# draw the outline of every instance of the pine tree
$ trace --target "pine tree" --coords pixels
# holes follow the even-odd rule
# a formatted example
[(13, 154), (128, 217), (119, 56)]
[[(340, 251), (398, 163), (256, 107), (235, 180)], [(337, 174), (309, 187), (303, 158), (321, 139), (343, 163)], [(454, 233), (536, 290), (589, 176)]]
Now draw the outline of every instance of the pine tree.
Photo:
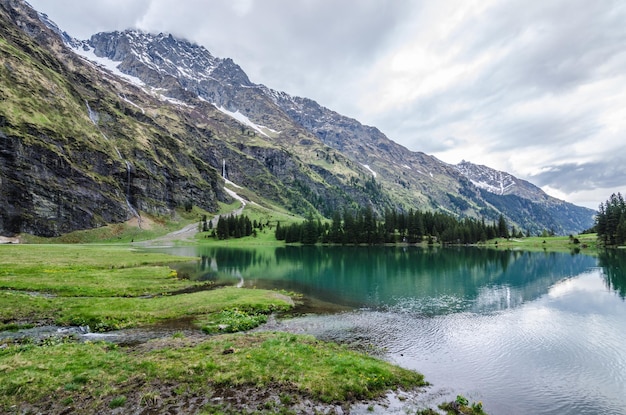
[(505, 220), (503, 215), (501, 213), (498, 220), (497, 231), (498, 229), (498, 236), (504, 238), (508, 238), (509, 236), (508, 227)]

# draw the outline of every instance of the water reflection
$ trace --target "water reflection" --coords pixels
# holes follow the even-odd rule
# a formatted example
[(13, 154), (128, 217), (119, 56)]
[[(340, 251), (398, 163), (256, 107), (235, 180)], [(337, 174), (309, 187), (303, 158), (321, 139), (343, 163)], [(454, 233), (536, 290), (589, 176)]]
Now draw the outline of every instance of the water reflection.
[[(182, 247), (168, 249), (169, 253), (201, 257), (200, 261), (178, 266), (178, 272), (191, 278), (231, 284), (242, 283), (248, 287), (285, 289), (300, 292), (315, 299), (355, 308), (392, 309), (430, 315), (467, 311), (485, 313), (517, 307), (544, 294), (557, 282), (582, 273), (597, 266), (597, 260), (590, 256), (553, 253), (487, 249), (468, 247), (446, 248), (393, 247), (297, 247), (287, 246), (237, 249), (217, 247)], [(619, 287), (624, 290), (623, 275), (607, 268), (611, 287)], [(613, 258), (603, 260), (608, 264)]]
[(600, 252), (598, 258), (599, 266), (602, 267), (604, 278), (608, 288), (616, 292), (622, 299), (626, 299), (626, 250), (618, 249), (620, 250), (606, 250)]

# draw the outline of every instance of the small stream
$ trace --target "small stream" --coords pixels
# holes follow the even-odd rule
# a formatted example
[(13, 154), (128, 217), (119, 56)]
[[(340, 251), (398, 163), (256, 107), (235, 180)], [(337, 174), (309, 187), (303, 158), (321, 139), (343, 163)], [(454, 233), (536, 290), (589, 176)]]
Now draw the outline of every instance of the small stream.
[(187, 337), (198, 335), (203, 335), (199, 329), (193, 325), (191, 319), (181, 319), (179, 320), (171, 320), (140, 328), (125, 329), (101, 333), (97, 332), (92, 332), (89, 326), (72, 326), (68, 327), (52, 325), (48, 325), (14, 331), (6, 331), (0, 332), (0, 345), (12, 342), (19, 343), (31, 343), (42, 344), (69, 341), (91, 342), (104, 341), (124, 346), (134, 346), (155, 339), (180, 335)]

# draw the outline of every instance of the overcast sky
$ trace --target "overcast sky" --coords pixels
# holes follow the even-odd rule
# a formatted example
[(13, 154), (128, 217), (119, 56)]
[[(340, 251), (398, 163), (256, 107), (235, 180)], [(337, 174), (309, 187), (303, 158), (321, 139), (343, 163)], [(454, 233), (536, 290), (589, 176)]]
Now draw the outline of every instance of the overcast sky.
[(626, 1), (610, 0), (198, 0), (28, 0), (31, 5), (48, 16), (72, 36), (85, 39), (96, 32), (137, 28), (154, 33), (165, 32), (204, 45), (215, 57), (230, 57), (240, 65), (253, 81), (294, 95), (312, 98), (328, 108), (379, 128), (391, 139), (415, 151), (421, 151), (453, 164), (465, 160), (506, 171), (540, 186), (550, 195), (594, 209), (616, 191), (626, 194)]

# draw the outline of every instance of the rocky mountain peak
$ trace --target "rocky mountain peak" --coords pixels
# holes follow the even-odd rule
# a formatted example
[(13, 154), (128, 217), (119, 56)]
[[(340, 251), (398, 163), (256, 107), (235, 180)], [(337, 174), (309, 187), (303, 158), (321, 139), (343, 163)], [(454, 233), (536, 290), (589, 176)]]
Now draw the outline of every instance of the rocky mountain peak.
[(514, 193), (518, 181), (515, 177), (508, 173), (496, 170), (483, 165), (477, 165), (467, 161), (463, 160), (458, 164), (456, 165), (457, 169), (471, 181), (475, 185), (480, 188), (495, 194), (502, 195)]
[(187, 41), (174, 38), (171, 34), (160, 33), (155, 35), (136, 30), (126, 30), (121, 32), (117, 31), (95, 34), (86, 42), (93, 50), (96, 56), (107, 58), (120, 63), (125, 66), (135, 66), (139, 63), (147, 68), (156, 72), (187, 79), (202, 79), (210, 78), (212, 72), (221, 62), (210, 54), (205, 48)]
[(477, 187), (497, 195), (514, 195), (537, 201), (543, 201), (549, 198), (541, 189), (529, 182), (518, 178), (509, 173), (497, 170), (483, 165), (479, 165), (463, 160), (455, 167)]

